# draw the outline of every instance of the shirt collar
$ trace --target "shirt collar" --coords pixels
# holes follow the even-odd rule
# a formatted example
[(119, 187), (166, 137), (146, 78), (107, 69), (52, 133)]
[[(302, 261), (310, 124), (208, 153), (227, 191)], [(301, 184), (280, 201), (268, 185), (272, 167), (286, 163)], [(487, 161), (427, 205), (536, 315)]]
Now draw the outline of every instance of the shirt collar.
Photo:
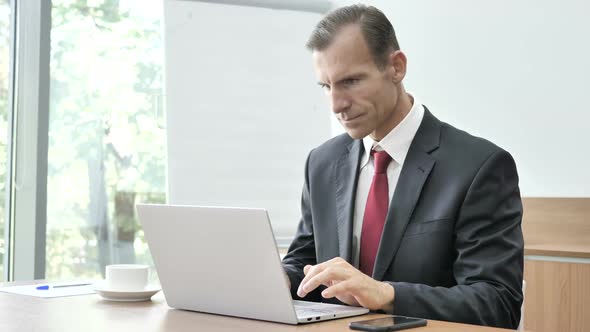
[(360, 168), (366, 167), (370, 159), (370, 152), (373, 148), (377, 151), (385, 150), (392, 158), (396, 162), (401, 166), (404, 162), (410, 147), (412, 141), (422, 121), (424, 113), (424, 106), (415, 98), (413, 98), (413, 106), (409, 112), (400, 123), (387, 134), (380, 142), (376, 142), (368, 135), (362, 139), (365, 151), (361, 160)]

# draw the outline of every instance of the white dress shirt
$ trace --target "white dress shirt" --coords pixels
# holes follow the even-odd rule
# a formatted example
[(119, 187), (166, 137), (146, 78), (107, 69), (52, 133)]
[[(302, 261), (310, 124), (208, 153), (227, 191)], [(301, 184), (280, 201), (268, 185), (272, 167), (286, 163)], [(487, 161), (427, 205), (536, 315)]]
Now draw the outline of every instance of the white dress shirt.
[(400, 174), (405, 159), (412, 141), (422, 121), (424, 113), (424, 107), (414, 98), (412, 107), (410, 111), (401, 122), (384, 137), (380, 142), (376, 142), (369, 136), (363, 137), (364, 152), (360, 164), (360, 170), (356, 194), (355, 206), (353, 220), (353, 241), (352, 245), (353, 255), (353, 265), (358, 268), (359, 264), (360, 242), (364, 213), (367, 200), (374, 173), (374, 169), (373, 158), (370, 154), (371, 149), (378, 151), (384, 150), (391, 156), (392, 160), (388, 166), (387, 170), (389, 201), (391, 202)]

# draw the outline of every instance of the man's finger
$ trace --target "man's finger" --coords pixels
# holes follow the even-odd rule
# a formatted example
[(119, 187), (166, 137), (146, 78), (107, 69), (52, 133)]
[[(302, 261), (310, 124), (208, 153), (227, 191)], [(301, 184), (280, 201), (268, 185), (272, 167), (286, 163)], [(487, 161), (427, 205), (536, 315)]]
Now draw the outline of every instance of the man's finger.
[(319, 273), (318, 273), (307, 281), (306, 284), (302, 285), (302, 291), (306, 294), (314, 290), (321, 285), (328, 286), (328, 287), (336, 283), (349, 279), (352, 275), (350, 270), (344, 267), (336, 265), (332, 265), (325, 268)]
[[(343, 267), (342, 263), (345, 262), (342, 258), (337, 257), (322, 263), (315, 265), (306, 265), (303, 270), (305, 276), (298, 287), (297, 294), (300, 297), (305, 297), (308, 293), (312, 291), (316, 288), (323, 283), (315, 283), (313, 287), (305, 287), (309, 281), (317, 275), (323, 272), (327, 268), (333, 266), (338, 266)], [(344, 267), (352, 266), (348, 264), (345, 264)], [(329, 282), (330, 280), (326, 281)]]
[(332, 266), (328, 266), (314, 276), (307, 281), (305, 285), (301, 286), (304, 292), (308, 293), (312, 291), (321, 285), (330, 286), (333, 281), (340, 281), (346, 279), (347, 274), (346, 271), (340, 268)]
[(355, 283), (354, 279), (349, 279), (344, 281), (337, 283), (327, 288), (321, 293), (322, 297), (327, 298), (331, 298), (340, 296), (349, 295), (355, 296), (356, 290)]
[(306, 265), (304, 268), (304, 272), (305, 276), (298, 287), (297, 294), (300, 297), (305, 297), (309, 292), (304, 291), (303, 288), (307, 283), (309, 280), (322, 271), (325, 267), (325, 263), (320, 263), (322, 264), (314, 265), (315, 266), (310, 265)]

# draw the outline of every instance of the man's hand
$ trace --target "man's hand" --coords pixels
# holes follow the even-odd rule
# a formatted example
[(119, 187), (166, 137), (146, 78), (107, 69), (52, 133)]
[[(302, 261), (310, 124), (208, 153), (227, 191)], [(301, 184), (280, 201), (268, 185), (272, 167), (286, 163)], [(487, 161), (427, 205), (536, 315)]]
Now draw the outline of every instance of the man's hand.
[(304, 267), (305, 278), (301, 282), (297, 291), (298, 296), (303, 297), (321, 285), (328, 286), (321, 294), (324, 298), (331, 298), (335, 297), (342, 302), (350, 305), (361, 306), (373, 310), (380, 310), (391, 311), (395, 294), (394, 289), (390, 284), (377, 281), (368, 276), (356, 269), (342, 258), (338, 257), (323, 263), (315, 265), (308, 265)]

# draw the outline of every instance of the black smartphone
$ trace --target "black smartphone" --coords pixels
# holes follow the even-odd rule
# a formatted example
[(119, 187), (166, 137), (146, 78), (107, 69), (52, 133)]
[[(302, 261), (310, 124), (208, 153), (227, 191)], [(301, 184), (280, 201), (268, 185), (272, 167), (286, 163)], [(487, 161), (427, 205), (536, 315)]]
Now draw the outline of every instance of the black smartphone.
[(421, 318), (417, 318), (401, 316), (389, 316), (391, 317), (380, 318), (368, 320), (352, 322), (350, 323), (349, 327), (354, 330), (369, 331), (396, 331), (414, 327), (427, 326), (427, 320)]

